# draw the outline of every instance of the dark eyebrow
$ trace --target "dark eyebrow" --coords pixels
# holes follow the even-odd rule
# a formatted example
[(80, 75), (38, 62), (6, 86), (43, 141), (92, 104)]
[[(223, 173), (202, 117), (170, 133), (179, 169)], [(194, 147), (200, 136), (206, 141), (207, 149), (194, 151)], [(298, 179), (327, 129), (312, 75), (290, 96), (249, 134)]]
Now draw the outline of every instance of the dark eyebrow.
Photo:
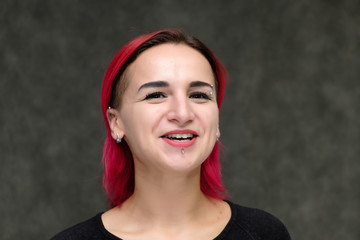
[(154, 88), (167, 87), (169, 86), (168, 82), (164, 81), (155, 81), (153, 82), (149, 82), (142, 85), (140, 87), (138, 90), (138, 93), (141, 89), (146, 88)]
[(190, 87), (203, 87), (203, 86), (212, 88), (213, 90), (213, 85), (206, 82), (199, 81), (195, 81), (190, 83)]

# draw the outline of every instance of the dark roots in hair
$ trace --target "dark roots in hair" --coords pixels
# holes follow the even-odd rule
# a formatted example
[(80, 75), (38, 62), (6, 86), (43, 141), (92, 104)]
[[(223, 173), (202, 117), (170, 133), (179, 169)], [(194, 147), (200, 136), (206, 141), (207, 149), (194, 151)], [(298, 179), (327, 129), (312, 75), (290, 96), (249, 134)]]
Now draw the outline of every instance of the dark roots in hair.
[(135, 61), (140, 54), (150, 48), (161, 44), (168, 43), (182, 43), (187, 45), (192, 48), (197, 50), (207, 59), (210, 64), (214, 74), (215, 80), (215, 88), (218, 93), (218, 82), (216, 68), (215, 57), (210, 49), (206, 45), (196, 38), (186, 34), (182, 31), (178, 29), (168, 29), (158, 33), (148, 40), (142, 44), (133, 52), (122, 66), (119, 71), (113, 83), (111, 96), (110, 101), (110, 106), (116, 108), (120, 106), (121, 102), (121, 97), (126, 89), (127, 84), (123, 76), (125, 71), (129, 65)]

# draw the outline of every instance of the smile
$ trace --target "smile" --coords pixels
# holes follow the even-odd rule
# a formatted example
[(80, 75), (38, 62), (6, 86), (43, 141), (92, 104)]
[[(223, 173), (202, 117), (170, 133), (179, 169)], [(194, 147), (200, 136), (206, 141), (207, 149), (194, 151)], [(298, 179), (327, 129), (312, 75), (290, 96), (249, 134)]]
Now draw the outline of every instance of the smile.
[(194, 135), (192, 134), (171, 134), (164, 136), (165, 138), (176, 141), (191, 141), (194, 137)]
[(192, 146), (196, 141), (198, 136), (196, 132), (189, 130), (176, 130), (167, 133), (161, 137), (166, 143), (174, 147), (179, 148), (186, 148)]

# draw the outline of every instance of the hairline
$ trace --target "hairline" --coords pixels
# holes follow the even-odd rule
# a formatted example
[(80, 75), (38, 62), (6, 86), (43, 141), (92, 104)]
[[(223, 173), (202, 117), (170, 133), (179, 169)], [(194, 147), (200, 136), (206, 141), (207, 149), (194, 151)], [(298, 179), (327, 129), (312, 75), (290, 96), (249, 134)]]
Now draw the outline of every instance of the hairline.
[[(190, 45), (190, 44), (183, 40), (175, 41), (177, 40), (171, 40), (171, 41), (159, 43), (143, 50), (138, 52), (141, 46), (139, 46), (124, 64), (125, 68), (121, 71), (119, 71), (118, 75), (115, 81), (116, 83), (114, 88), (115, 92), (113, 92), (114, 96), (113, 102), (114, 108), (120, 108), (122, 103), (122, 98), (129, 84), (128, 76), (128, 72), (129, 68), (138, 58), (141, 54), (154, 47), (160, 46), (166, 44), (178, 45), (182, 45), (187, 46), (195, 50), (201, 54), (206, 60), (209, 64), (214, 76), (215, 87), (215, 91), (217, 94), (218, 90), (218, 81), (216, 73), (208, 58), (198, 49)], [(136, 55), (134, 59), (130, 62), (127, 61), (135, 56), (133, 55)]]
[[(113, 78), (110, 96), (110, 100), (108, 106), (115, 108), (119, 107), (121, 105), (122, 97), (128, 86), (128, 81), (126, 81), (126, 75), (125, 73), (130, 65), (136, 60), (141, 53), (153, 47), (164, 44), (183, 44), (188, 46), (196, 50), (205, 57), (209, 64), (212, 70), (215, 82), (215, 87), (216, 97), (218, 101), (219, 95), (219, 90), (220, 78), (222, 78), (222, 71), (219, 67), (217, 58), (209, 47), (197, 38), (193, 36), (187, 34), (180, 29), (165, 29), (157, 32), (154, 35), (150, 36), (142, 41), (137, 44), (135, 39), (129, 42), (128, 45), (123, 48), (130, 47), (135, 44), (133, 51), (132, 49), (130, 54), (124, 61), (121, 65), (115, 77)], [(119, 81), (124, 83), (119, 83)]]

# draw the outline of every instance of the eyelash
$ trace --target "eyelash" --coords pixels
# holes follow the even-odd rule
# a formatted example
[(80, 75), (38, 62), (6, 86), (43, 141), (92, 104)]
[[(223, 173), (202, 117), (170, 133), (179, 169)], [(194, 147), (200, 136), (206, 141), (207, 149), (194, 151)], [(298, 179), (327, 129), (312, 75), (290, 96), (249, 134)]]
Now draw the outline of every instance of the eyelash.
[(155, 93), (151, 93), (147, 94), (145, 98), (143, 99), (146, 100), (153, 99), (162, 98), (166, 97), (164, 93), (160, 92), (153, 92)]
[(190, 93), (190, 98), (201, 99), (211, 100), (211, 98), (208, 94), (201, 92), (195, 92), (191, 94)]
[[(211, 100), (211, 96), (203, 92), (194, 92), (190, 94), (189, 98), (198, 99), (200, 99)], [(165, 96), (167, 95), (162, 92), (153, 92), (155, 93), (150, 93), (145, 96), (144, 100), (156, 99), (163, 98), (167, 97)]]

